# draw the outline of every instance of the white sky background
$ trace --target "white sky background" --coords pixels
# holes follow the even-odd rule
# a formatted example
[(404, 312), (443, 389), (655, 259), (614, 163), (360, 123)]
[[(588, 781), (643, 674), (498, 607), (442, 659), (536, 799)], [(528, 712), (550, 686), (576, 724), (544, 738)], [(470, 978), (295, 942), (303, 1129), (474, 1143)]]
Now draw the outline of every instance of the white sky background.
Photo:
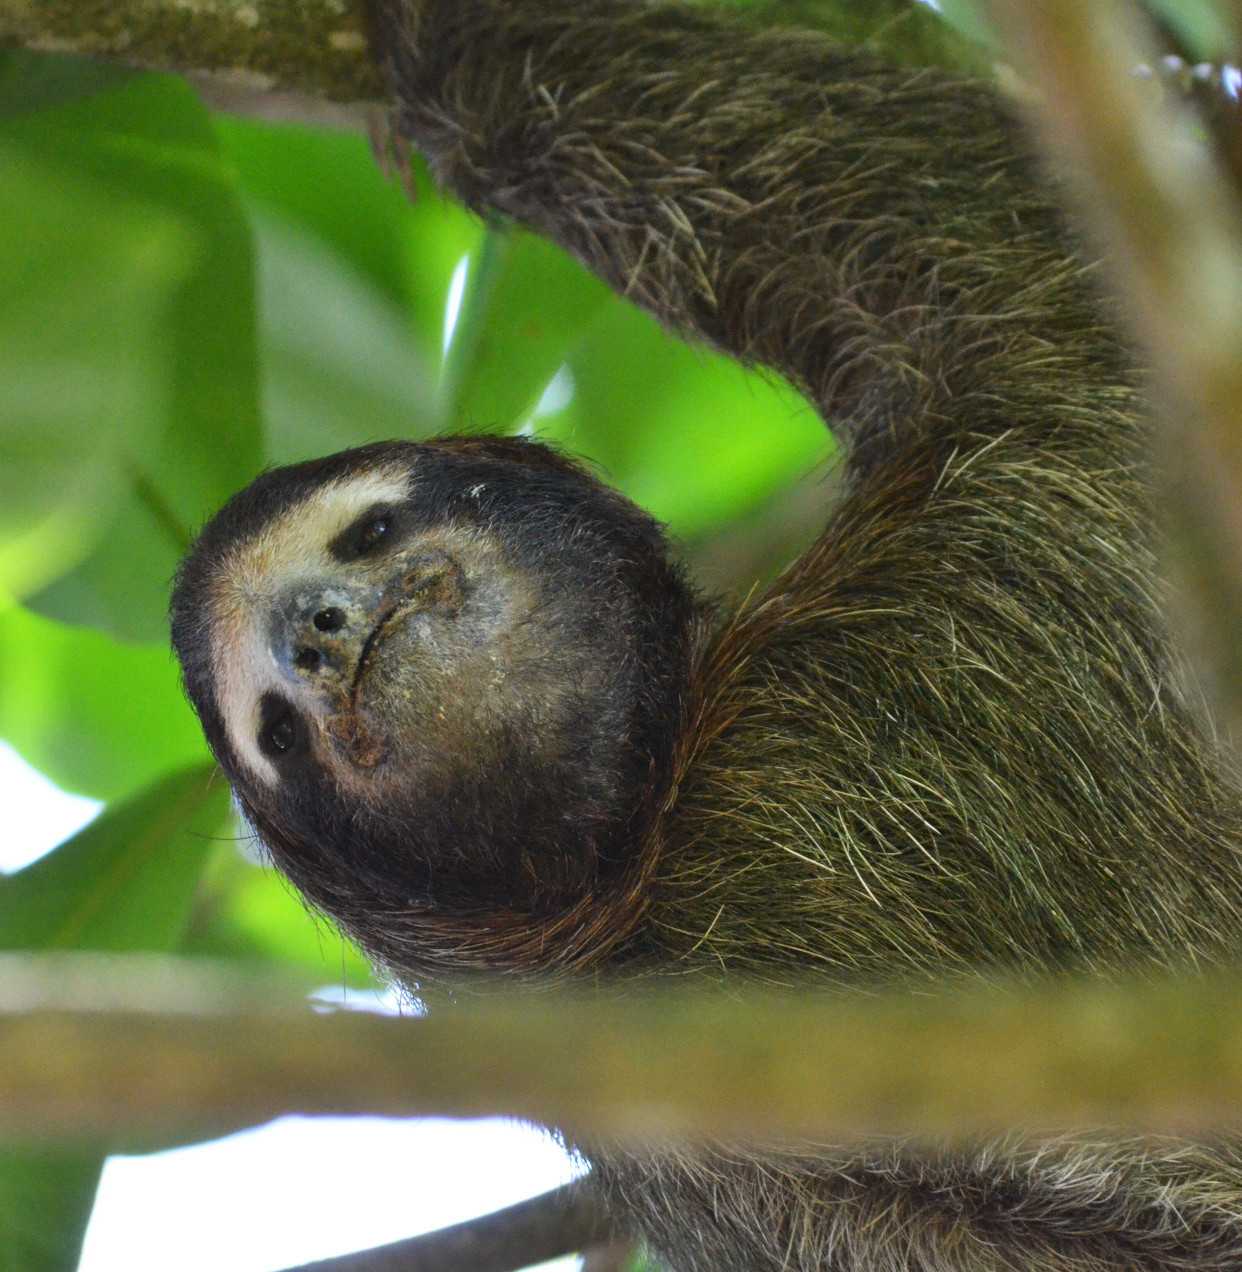
[[(218, 1141), (141, 1158), (112, 1158), (105, 1169), (78, 1272), (264, 1272), (401, 1239), (511, 1204), (569, 1181), (575, 1172), (568, 1157), (549, 1136), (514, 1122), (316, 1118), (289, 1118)], [(577, 1269), (581, 1260), (569, 1259), (543, 1265), (546, 1269)]]
[[(569, 1181), (580, 1169), (549, 1136), (531, 1127), (497, 1119), (477, 1121), (287, 1118), (219, 1140), (148, 1156), (110, 1159), (104, 1171), (78, 1272), (267, 1272), (408, 1237), (511, 1204)], [(0, 871), (13, 871), (37, 858), (89, 821), (100, 808), (96, 802), (65, 795), (0, 741), (0, 806), (6, 810), (6, 835), (0, 843)], [(578, 1258), (541, 1265), (550, 1271), (580, 1267)]]

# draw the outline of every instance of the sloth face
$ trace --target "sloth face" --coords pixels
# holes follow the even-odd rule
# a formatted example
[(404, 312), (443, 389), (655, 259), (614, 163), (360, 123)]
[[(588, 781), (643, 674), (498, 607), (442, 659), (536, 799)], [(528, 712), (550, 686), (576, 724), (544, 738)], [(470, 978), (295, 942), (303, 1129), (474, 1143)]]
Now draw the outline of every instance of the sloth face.
[(550, 878), (595, 871), (647, 799), (656, 767), (665, 770), (684, 674), (681, 642), (692, 604), (653, 521), (580, 468), (537, 444), (497, 439), (451, 439), (423, 444), (383, 444), (264, 474), (209, 522), (179, 574), (172, 605), (174, 641), (190, 697), (246, 815), (283, 868), (353, 872), (412, 905), (433, 892), (468, 899), (498, 882), (511, 900), (548, 892)]
[(416, 463), (410, 471), (393, 466), (331, 479), (226, 551), (205, 591), (205, 617), (210, 633), (212, 681), (231, 750), (247, 781), (274, 790), (318, 767), (344, 788), (360, 793), (382, 790), (418, 771), (428, 780), (438, 757), (450, 752), (476, 753), (543, 699), (544, 715), (553, 711), (554, 686), (546, 683), (537, 614), (545, 600), (537, 580), (509, 555), (497, 534), (467, 516), (430, 517), (419, 496)]

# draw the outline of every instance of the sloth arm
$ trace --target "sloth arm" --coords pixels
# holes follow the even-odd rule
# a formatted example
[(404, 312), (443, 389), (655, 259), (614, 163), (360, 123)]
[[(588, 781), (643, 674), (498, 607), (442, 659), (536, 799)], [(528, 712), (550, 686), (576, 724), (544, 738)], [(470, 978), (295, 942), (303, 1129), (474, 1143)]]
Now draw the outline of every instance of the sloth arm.
[(1128, 355), (1101, 322), (1089, 283), (1070, 251), (1046, 181), (1033, 174), (1020, 133), (990, 88), (935, 72), (894, 69), (808, 33), (757, 32), (710, 10), (625, 0), (372, 0), (376, 50), (388, 66), (400, 104), (398, 127), (427, 155), (439, 179), (475, 210), (497, 209), (560, 243), (617, 289), (677, 331), (784, 374), (812, 400), (850, 451), (857, 474), (931, 430), (961, 447), (1016, 428), (1035, 427), (1072, 450), (1095, 445), (1070, 425), (1083, 413), (1130, 402)]

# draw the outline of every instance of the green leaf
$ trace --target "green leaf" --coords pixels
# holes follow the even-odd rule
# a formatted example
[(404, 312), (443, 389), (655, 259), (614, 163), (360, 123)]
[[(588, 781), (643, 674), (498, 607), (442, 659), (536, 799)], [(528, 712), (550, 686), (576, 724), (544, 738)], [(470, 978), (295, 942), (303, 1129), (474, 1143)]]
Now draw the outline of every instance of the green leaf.
[(322, 242), (257, 209), (254, 215), (260, 284), (260, 337), (267, 457), (276, 464), (298, 461), (375, 440), (426, 435), (436, 431), (437, 416), (429, 378), (411, 336), (408, 321), (396, 305), (342, 259), (324, 248)]
[[(365, 140), (351, 134), (217, 117), (215, 125), (226, 155), (235, 164), (240, 183), (250, 200), (273, 218), (314, 238), (400, 310), (409, 327), (420, 366), (430, 374), (438, 369), (442, 356), (445, 304), (452, 275), (459, 262), (479, 245), (483, 231), (478, 219), (437, 194), (421, 159), (413, 159), (414, 202), (409, 200), (399, 183), (384, 176)], [(313, 314), (328, 330), (338, 331), (341, 324), (331, 309)]]
[(745, 371), (731, 360), (690, 347), (666, 334), (654, 321), (632, 307), (618, 304), (606, 312), (567, 360), (576, 387), (571, 407), (560, 416), (535, 421), (534, 431), (597, 463), (626, 494), (684, 536), (700, 535), (756, 506), (782, 485), (807, 471), (831, 451), (831, 441), (823, 424), (800, 396), (778, 379)]
[(129, 801), (108, 810), (84, 830), (51, 853), (16, 874), (0, 879), (0, 949), (85, 949), (106, 951), (171, 950), (180, 939), (207, 853), (228, 816), (229, 789), (211, 765), (201, 765), (165, 778)]
[(625, 1272), (667, 1272), (650, 1254), (640, 1251), (634, 1254), (631, 1262)]
[(421, 158), (415, 156), (411, 165), (416, 201), (407, 222), (407, 248), (410, 258), (410, 310), (414, 328), (429, 360), (427, 366), (443, 373), (445, 352), (444, 348), (447, 302), (453, 277), (462, 261), (479, 252), (485, 237), (484, 225), (478, 218), (442, 195), (434, 185)]
[[(13, 876), (0, 879), (0, 949), (168, 950), (180, 940), (203, 862), (227, 813), (227, 789), (210, 766), (201, 766), (169, 778), (103, 816), (56, 851)], [(75, 1266), (102, 1164), (103, 1150), (53, 1150), (22, 1145), (0, 1153), (0, 1264), (25, 1272), (57, 1272)]]
[(254, 962), (274, 962), (304, 970), (313, 985), (340, 984), (373, 988), (377, 983), (368, 961), (325, 919), (311, 912), (289, 882), (274, 869), (254, 866), (230, 845), (213, 856), (203, 879), (195, 915), (182, 950), (191, 955)]
[(85, 1220), (92, 1208), (102, 1166), (102, 1155), (86, 1151), (35, 1146), (0, 1146), (0, 1272), (67, 1272), (77, 1266), (85, 1232)]
[[(106, 470), (110, 493), (120, 496), (108, 516), (98, 515), (97, 547), (83, 564), (30, 601), (51, 617), (98, 626), (130, 640), (163, 639), (168, 581), (196, 526), (259, 469), (262, 461), (255, 347), (250, 238), (229, 167), (221, 160), (206, 112), (183, 82), (147, 74), (89, 99), (2, 121), (0, 144), (20, 149), (29, 163), (58, 164), (86, 189), (67, 189), (39, 210), (45, 218), (112, 226), (118, 204), (142, 207), (136, 241), (166, 225), (193, 248), (188, 274), (157, 304), (143, 297), (138, 268), (123, 261), (107, 267), (81, 253), (72, 235), (49, 234), (48, 257), (59, 243), (65, 295), (37, 330), (56, 349), (55, 366), (69, 383), (106, 376), (114, 365), (132, 366), (137, 406), (110, 391), (53, 399), (46, 428), (88, 430), (118, 461)], [(140, 297), (113, 305), (98, 302), (88, 288), (99, 273), (124, 297), (137, 285)], [(80, 481), (101, 469), (89, 451), (71, 451)], [(20, 257), (25, 249), (21, 235), (6, 235), (4, 252)], [(7, 382), (10, 350), (0, 345)]]
[(169, 305), (191, 264), (194, 240), (174, 220), (82, 173), (68, 171), (8, 142), (0, 128), (0, 222), (5, 228), (0, 244), (0, 448), (0, 586), (18, 594), (40, 585), (88, 552), (124, 489), (127, 455), (152, 447), (162, 424), (163, 392), (151, 346)]
[(493, 230), (483, 252), (472, 257), (467, 294), (449, 357), (445, 390), (446, 414), (452, 428), (488, 432), (502, 431), (516, 424), (536, 404), (545, 388), (598, 314), (612, 303), (610, 290), (562, 250), (530, 233)]
[(1164, 19), (1170, 26), (1198, 56), (1211, 59), (1238, 52), (1235, 46), (1238, 32), (1226, 8), (1209, 0), (1149, 0), (1151, 9)]
[(131, 646), (87, 629), (67, 627), (17, 607), (0, 608), (0, 732), (29, 762), (64, 789), (110, 802), (128, 795), (165, 773), (208, 759), (200, 728), (181, 692), (177, 668), (166, 646)]
[(221, 115), (212, 120), (223, 153), (235, 168), (239, 184), (249, 201), (264, 212), (313, 236), (396, 306), (405, 306), (412, 285), (405, 238), (411, 207), (399, 185), (384, 178), (365, 139), (353, 133), (286, 124), (273, 124)]
[(962, 34), (980, 44), (994, 48), (997, 44), (995, 31), (985, 15), (983, 5), (976, 0), (939, 0), (938, 7), (944, 20)]

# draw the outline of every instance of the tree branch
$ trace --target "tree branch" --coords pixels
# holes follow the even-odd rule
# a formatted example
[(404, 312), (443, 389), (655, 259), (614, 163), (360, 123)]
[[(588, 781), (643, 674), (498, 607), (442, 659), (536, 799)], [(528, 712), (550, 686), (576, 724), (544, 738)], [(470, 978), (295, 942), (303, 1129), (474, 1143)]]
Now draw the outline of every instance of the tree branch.
[[(167, 0), (0, 0), (0, 43), (40, 51), (76, 54), (187, 74), (214, 106), (247, 113), (358, 125), (359, 113), (324, 103), (370, 102), (383, 97), (382, 85), (367, 56), (360, 0)], [(914, 64), (984, 65), (980, 51), (956, 34), (916, 0), (878, 0), (864, 7), (849, 0), (771, 0), (753, 13), (764, 24), (788, 23), (817, 27), (849, 43), (867, 43), (890, 58)]]
[(1134, 77), (1137, 66), (1153, 62), (1150, 34), (1139, 27), (1134, 6), (1115, 0), (994, 0), (994, 11), (1018, 63), (1039, 91), (1035, 111), (1047, 149), (1070, 171), (1090, 226), (1102, 239), (1124, 302), (1121, 308), (1144, 341), (1167, 400), (1159, 442), (1168, 488), (1173, 572), (1180, 587), (1180, 625), (1218, 720), (1236, 737), (1242, 738), (1242, 486), (1242, 435), (1237, 408), (1242, 396), (1242, 224), (1238, 191), (1188, 103)]
[(192, 4), (173, 0), (0, 0), (0, 44), (18, 45), (36, 51), (72, 53), (109, 59), (140, 67), (211, 74), (221, 81), (268, 93), (290, 91), (310, 97), (339, 101), (374, 101), (384, 94), (369, 57), (357, 3), (334, 0), (197, 0)]
[(469, 1221), (389, 1245), (308, 1264), (287, 1272), (511, 1272), (561, 1256), (577, 1253), (602, 1242), (610, 1241), (616, 1233), (589, 1187), (579, 1181), (505, 1209)]
[(0, 959), (0, 1134), (67, 1140), (98, 1134), (125, 1138), (217, 1133), (287, 1113), (480, 1116), (503, 1113), (595, 1136), (635, 1141), (703, 1135), (726, 1137), (921, 1135), (960, 1140), (1021, 1126), (1050, 1130), (1105, 1124), (1188, 1133), (1215, 1131), (1242, 1119), (1242, 976), (1119, 984), (1093, 982), (884, 995), (753, 995), (743, 999), (678, 995), (572, 998), (549, 994), (480, 997), (426, 1018), (396, 1019), (349, 1013), (315, 1014), (289, 993), (235, 986), (236, 971), (207, 975), (173, 963), (64, 957)]

